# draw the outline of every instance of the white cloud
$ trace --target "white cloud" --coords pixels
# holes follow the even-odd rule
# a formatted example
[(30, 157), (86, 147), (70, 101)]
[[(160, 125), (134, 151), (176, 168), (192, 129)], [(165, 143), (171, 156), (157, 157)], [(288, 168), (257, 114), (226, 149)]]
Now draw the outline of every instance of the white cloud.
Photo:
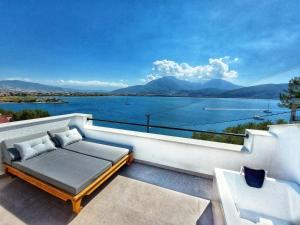
[(107, 88), (121, 88), (128, 87), (128, 84), (127, 84), (123, 82), (110, 82), (95, 80), (88, 81), (70, 80), (58, 80), (54, 82), (58, 84), (59, 85), (72, 86), (77, 87), (75, 86), (86, 87), (91, 87), (96, 88), (94, 87)]
[(19, 80), (23, 81), (32, 82), (32, 79), (28, 78), (20, 77), (4, 77), (3, 80)]
[(177, 62), (165, 59), (166, 60), (156, 60), (153, 64), (152, 72), (148, 75), (146, 80), (149, 81), (165, 76), (174, 76), (180, 79), (191, 80), (200, 80), (216, 78), (223, 79), (235, 79), (238, 75), (237, 71), (229, 69), (229, 65), (239, 61), (238, 57), (233, 59), (228, 56), (226, 56), (222, 58), (210, 58), (208, 64), (204, 65), (192, 66), (187, 63), (177, 63)]
[[(129, 86), (124, 80), (120, 80), (117, 82), (111, 82), (95, 80), (86, 81), (74, 80), (34, 80), (29, 78), (23, 77), (3, 77), (3, 80), (19, 80), (23, 81), (41, 83), (45, 84), (50, 85), (67, 86), (77, 88), (75, 87), (88, 88), (95, 88), (114, 89), (127, 87)], [(0, 75), (0, 80), (2, 80), (2, 78)]]

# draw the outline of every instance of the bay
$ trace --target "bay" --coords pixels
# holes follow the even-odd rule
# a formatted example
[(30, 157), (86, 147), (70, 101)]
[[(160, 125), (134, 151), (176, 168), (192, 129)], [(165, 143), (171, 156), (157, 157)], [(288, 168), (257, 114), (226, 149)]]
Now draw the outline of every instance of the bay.
[[(274, 121), (281, 119), (289, 120), (289, 113), (281, 114), (289, 111), (278, 106), (279, 100), (273, 100), (258, 99), (202, 98), (172, 97), (137, 97), (133, 96), (129, 97), (121, 96), (94, 96), (92, 97), (61, 97), (69, 103), (61, 104), (11, 103), (1, 103), (0, 108), (13, 110), (32, 109), (42, 109), (46, 110), (52, 115), (58, 115), (72, 113), (85, 113), (92, 114), (93, 118), (122, 121), (136, 123), (146, 123), (146, 115), (150, 114), (150, 124), (183, 128), (205, 130), (221, 131), (226, 127), (251, 121), (256, 122), (261, 122), (253, 119), (253, 115), (267, 115), (265, 118)], [(140, 131), (145, 132), (145, 128), (127, 125), (99, 122), (94, 121), (95, 125), (125, 129)], [(190, 137), (192, 132), (175, 131), (151, 128), (150, 132), (155, 133), (186, 137)], [(280, 114), (270, 116), (262, 111), (268, 108), (268, 104), (273, 114)]]

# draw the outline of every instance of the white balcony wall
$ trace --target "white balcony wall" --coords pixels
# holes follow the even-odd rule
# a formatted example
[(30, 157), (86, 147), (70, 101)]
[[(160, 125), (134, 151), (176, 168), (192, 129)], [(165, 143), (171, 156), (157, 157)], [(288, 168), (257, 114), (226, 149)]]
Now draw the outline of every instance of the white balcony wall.
[(258, 135), (249, 130), (250, 139), (245, 141), (251, 148), (250, 150), (243, 146), (228, 144), (197, 140), (153, 134), (130, 131), (87, 125), (84, 129), (85, 135), (91, 138), (100, 139), (106, 141), (133, 146), (134, 155), (135, 159), (150, 163), (200, 174), (212, 176), (214, 173), (214, 168), (223, 168), (233, 170), (239, 170), (242, 165), (246, 165), (251, 167), (262, 168), (269, 170), (270, 164), (269, 158), (272, 151), (274, 150), (275, 138), (267, 132)]
[(286, 125), (272, 125), (269, 130), (276, 138), (276, 142), (274, 154), (270, 158), (272, 159), (271, 170), (273, 173), (274, 177), (281, 179), (295, 181), (300, 185), (300, 124), (288, 124)]

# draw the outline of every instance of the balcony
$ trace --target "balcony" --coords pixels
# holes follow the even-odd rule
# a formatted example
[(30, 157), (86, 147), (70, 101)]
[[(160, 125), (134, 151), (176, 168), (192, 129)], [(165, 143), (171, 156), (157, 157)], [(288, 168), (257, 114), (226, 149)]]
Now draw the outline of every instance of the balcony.
[[(70, 204), (64, 202), (18, 179), (7, 177), (1, 178), (0, 203), (1, 204), (0, 213), (3, 222), (7, 224), (81, 224), (88, 220), (87, 224), (95, 224), (100, 221), (111, 221), (110, 217), (112, 216), (126, 220), (133, 221), (137, 224), (144, 224), (140, 221), (147, 221), (147, 224), (178, 224), (188, 224), (189, 220), (194, 219), (200, 224), (213, 224), (212, 206), (207, 200), (211, 198), (212, 180), (156, 167), (139, 163), (135, 163), (130, 166), (124, 167), (117, 176), (108, 181), (105, 187), (101, 188), (91, 195), (84, 199), (83, 209), (79, 215), (75, 216), (70, 209)], [(195, 208), (186, 205), (188, 210), (182, 210), (182, 212), (176, 212), (173, 210), (165, 210), (164, 213), (170, 213), (163, 216), (160, 212), (157, 212), (148, 205), (141, 204), (133, 202), (140, 200), (141, 202), (150, 201), (147, 196), (143, 196), (145, 194), (143, 190), (135, 196), (129, 196), (133, 199), (121, 203), (126, 205), (128, 212), (124, 212), (122, 207), (116, 202), (114, 207), (110, 207), (114, 210), (103, 209), (103, 205), (107, 206), (109, 200), (104, 196), (110, 192), (103, 193), (103, 191), (108, 189), (113, 182), (118, 180), (124, 182), (142, 182), (147, 185), (142, 188), (152, 189), (154, 186), (155, 193), (166, 192), (168, 197), (160, 200), (160, 196), (152, 200), (152, 203), (162, 205), (162, 210), (165, 207), (173, 207), (173, 203), (185, 204), (183, 201), (195, 203), (193, 197), (205, 199), (203, 206), (204, 208), (199, 208), (201, 216), (194, 212)], [(106, 223), (109, 224), (133, 224), (125, 221)], [(103, 212), (108, 212), (107, 218), (103, 218)], [(139, 199), (142, 195), (145, 200), (145, 201)], [(172, 200), (172, 202), (164, 202), (167, 200)], [(185, 197), (191, 195), (191, 199)], [(135, 209), (131, 209), (134, 204)], [(119, 194), (114, 193), (115, 197)]]
[[(79, 114), (69, 114), (60, 116), (1, 124), (0, 129), (0, 142), (9, 137), (19, 137), (44, 131), (54, 128), (66, 126), (76, 126), (83, 132), (86, 137), (101, 140), (107, 143), (113, 143), (132, 146), (135, 160), (131, 166), (125, 166), (102, 186), (83, 200), (83, 209), (77, 216), (71, 212), (69, 202), (64, 202), (33, 186), (17, 178), (3, 174), (0, 179), (0, 212), (1, 220), (6, 224), (150, 224), (226, 224), (230, 225), (239, 224), (246, 224), (245, 219), (236, 214), (237, 208), (225, 194), (220, 180), (216, 180), (215, 172), (217, 168), (230, 171), (239, 171), (242, 166), (266, 169), (269, 177), (291, 182), (295, 185), (293, 190), (297, 190), (300, 180), (298, 171), (300, 146), (299, 140), (300, 128), (299, 124), (269, 126), (269, 131), (248, 130), (243, 146), (190, 139), (94, 126), (92, 121), (87, 119), (93, 115)], [(252, 222), (247, 224), (260, 224)], [(297, 221), (293, 217), (291, 221)], [(294, 199), (298, 199), (296, 194)]]

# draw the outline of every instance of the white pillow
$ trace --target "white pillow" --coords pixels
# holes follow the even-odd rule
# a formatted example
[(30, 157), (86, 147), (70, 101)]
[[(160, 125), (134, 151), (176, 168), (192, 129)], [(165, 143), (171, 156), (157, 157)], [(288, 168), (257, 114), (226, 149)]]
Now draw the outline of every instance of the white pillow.
[(53, 143), (50, 139), (49, 136), (45, 136), (38, 138), (27, 141), (22, 142), (18, 143), (15, 143), (14, 146), (18, 151), (20, 153), (21, 159), (22, 161), (33, 157), (37, 155), (41, 154), (48, 151), (55, 150), (56, 148)]
[(57, 138), (61, 145), (63, 147), (72, 143), (82, 140), (82, 137), (76, 128), (73, 129), (58, 133), (55, 133), (55, 137)]

